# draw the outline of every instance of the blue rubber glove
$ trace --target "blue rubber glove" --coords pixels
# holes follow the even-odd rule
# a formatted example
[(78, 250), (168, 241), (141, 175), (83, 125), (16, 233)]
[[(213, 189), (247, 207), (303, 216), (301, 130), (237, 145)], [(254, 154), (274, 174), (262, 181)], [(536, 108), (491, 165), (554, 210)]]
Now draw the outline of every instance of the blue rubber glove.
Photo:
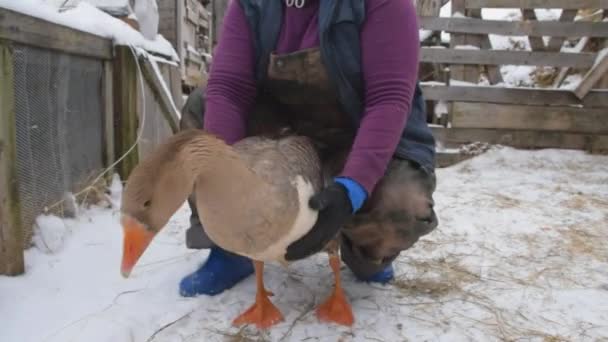
[(347, 190), (347, 194), (351, 202), (353, 210), (352, 212), (355, 213), (360, 209), (367, 198), (367, 193), (365, 189), (359, 183), (354, 180), (350, 178), (342, 177), (338, 177), (333, 180), (338, 183), (342, 184)]
[(312, 197), (309, 202), (309, 207), (319, 212), (316, 223), (308, 233), (288, 246), (285, 256), (286, 260), (295, 260), (305, 258), (322, 250), (331, 240), (337, 236), (340, 230), (351, 218), (356, 211), (360, 209), (367, 196), (365, 190), (357, 183), (353, 180), (339, 177), (335, 179), (334, 183), (328, 186)]

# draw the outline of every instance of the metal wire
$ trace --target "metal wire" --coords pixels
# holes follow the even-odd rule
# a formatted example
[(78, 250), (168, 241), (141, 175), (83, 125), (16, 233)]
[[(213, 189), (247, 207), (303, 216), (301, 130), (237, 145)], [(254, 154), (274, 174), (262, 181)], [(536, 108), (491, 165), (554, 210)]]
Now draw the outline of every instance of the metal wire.
[(14, 77), (17, 149), (17, 176), (25, 241), (29, 242), (32, 234), (31, 228), (36, 217), (43, 212), (46, 206), (61, 199), (65, 193), (77, 191), (78, 187), (90, 180), (93, 175), (103, 168), (103, 139), (104, 125), (101, 94), (102, 62), (98, 60), (64, 54), (36, 48), (16, 45), (14, 49)]

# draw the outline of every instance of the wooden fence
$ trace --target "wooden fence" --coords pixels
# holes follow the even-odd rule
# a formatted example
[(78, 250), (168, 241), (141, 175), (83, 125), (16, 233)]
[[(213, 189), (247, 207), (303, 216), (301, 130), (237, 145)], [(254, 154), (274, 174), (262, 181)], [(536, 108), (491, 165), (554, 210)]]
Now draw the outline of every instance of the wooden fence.
[[(422, 47), (421, 62), (426, 65), (432, 64), (440, 73), (448, 69), (443, 78), (423, 81), (423, 91), (428, 101), (448, 103), (447, 115), (433, 127), (436, 138), (447, 147), (474, 142), (496, 143), (523, 148), (564, 148), (597, 151), (608, 151), (608, 53), (586, 52), (563, 52), (561, 48), (566, 38), (582, 38), (584, 43), (592, 40), (601, 47), (607, 47), (608, 21), (590, 21), (574, 20), (579, 9), (594, 9), (602, 12), (604, 18), (608, 17), (608, 0), (452, 0), (452, 17), (437, 17), (442, 0), (419, 0), (420, 4), (437, 3), (424, 13), (419, 5), (420, 27), (425, 30), (450, 32), (450, 46)], [(501, 65), (521, 65), (554, 67), (560, 70), (552, 86), (544, 88), (505, 87), (499, 69)], [(532, 51), (493, 50), (488, 34), (508, 36), (526, 36), (529, 40)], [(481, 19), (482, 8), (519, 8), (524, 20), (510, 21)], [(538, 21), (533, 10), (539, 8), (563, 8), (559, 21)], [(583, 80), (573, 89), (559, 88), (570, 70), (584, 70)], [(478, 84), (482, 72), (490, 84), (484, 86)], [(547, 43), (542, 39), (549, 36)]]
[(158, 2), (159, 10), (159, 32), (174, 46), (181, 61), (180, 65), (182, 81), (184, 88), (191, 89), (206, 83), (212, 48), (212, 36), (214, 29), (211, 14), (203, 5), (206, 1), (194, 0), (164, 0)]
[[(141, 157), (157, 144), (177, 130), (179, 111), (182, 105), (180, 68), (178, 64), (163, 62), (162, 58), (135, 54), (128, 46), (114, 46), (110, 40), (5, 9), (0, 8), (0, 274), (17, 275), (24, 272), (23, 250), (29, 246), (34, 219), (62, 201), (62, 192), (66, 191), (76, 194), (90, 186), (91, 176), (95, 178), (128, 150), (132, 151), (107, 176), (116, 171), (124, 178)], [(36, 74), (41, 69), (50, 81), (46, 84), (37, 83)], [(84, 81), (77, 79), (80, 75), (89, 77), (91, 82), (83, 85), (84, 91), (77, 87)], [(20, 156), (29, 152), (38, 160), (30, 163)], [(46, 97), (39, 109), (33, 107), (40, 96)], [(87, 158), (84, 169), (77, 167), (79, 158)], [(33, 191), (22, 191), (25, 183), (35, 185)], [(142, 134), (135, 148), (131, 149), (141, 129)], [(40, 147), (51, 152), (48, 157), (39, 151)], [(28, 62), (32, 69), (28, 73), (22, 72)], [(57, 91), (56, 87), (71, 87), (64, 91)], [(90, 136), (76, 130), (96, 133)], [(58, 110), (59, 101), (67, 105)], [(79, 67), (84, 64), (88, 69)]]

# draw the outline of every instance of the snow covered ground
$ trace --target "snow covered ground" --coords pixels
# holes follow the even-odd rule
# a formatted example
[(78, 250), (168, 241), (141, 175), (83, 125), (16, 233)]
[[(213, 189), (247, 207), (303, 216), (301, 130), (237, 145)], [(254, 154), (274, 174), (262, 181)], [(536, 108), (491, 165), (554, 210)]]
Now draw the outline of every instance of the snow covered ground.
[[(184, 245), (184, 231), (189, 213), (187, 207), (180, 210), (146, 253), (129, 280), (120, 277), (121, 235), (116, 207), (84, 209), (75, 220), (62, 220), (50, 217), (41, 218), (35, 246), (26, 252), (27, 274), (17, 278), (0, 277), (0, 342), (85, 341), (288, 341), (463, 341), (472, 340), (591, 341), (608, 340), (608, 156), (591, 156), (579, 151), (546, 150), (542, 151), (521, 151), (508, 148), (494, 148), (484, 154), (450, 168), (438, 170), (438, 188), (435, 196), (440, 227), (401, 256), (396, 263), (397, 281), (390, 286), (372, 286), (356, 282), (348, 271), (344, 270), (345, 288), (354, 308), (356, 323), (352, 329), (318, 323), (313, 309), (330, 291), (333, 282), (324, 254), (296, 263), (286, 269), (270, 264), (265, 270), (267, 286), (276, 294), (272, 299), (285, 315), (286, 321), (264, 333), (251, 327), (237, 328), (230, 326), (232, 318), (251, 304), (255, 291), (253, 277), (217, 297), (180, 298), (177, 292), (177, 281), (204, 259), (206, 252), (187, 250)], [(116, 205), (120, 199), (120, 185), (115, 183), (111, 201)]]

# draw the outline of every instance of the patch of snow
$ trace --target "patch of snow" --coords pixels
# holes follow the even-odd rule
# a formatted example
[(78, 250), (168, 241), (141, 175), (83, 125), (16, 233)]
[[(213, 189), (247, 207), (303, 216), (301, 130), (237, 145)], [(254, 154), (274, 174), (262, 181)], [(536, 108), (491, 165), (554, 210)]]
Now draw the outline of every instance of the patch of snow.
[(512, 8), (484, 8), (481, 12), (483, 19), (492, 20), (518, 21), (522, 20), (522, 14), (520, 9)]
[(449, 1), (445, 3), (440, 10), (440, 17), (451, 17), (451, 1)]
[(170, 43), (161, 35), (156, 35), (154, 40), (147, 39), (139, 32), (121, 20), (113, 17), (90, 4), (85, 2), (80, 2), (74, 7), (64, 11), (60, 12), (57, 7), (42, 0), (0, 0), (0, 6), (5, 8), (49, 21), (54, 23), (90, 33), (113, 40), (114, 44), (119, 45), (131, 45), (142, 48), (148, 51), (160, 54), (168, 57), (175, 61), (179, 60), (177, 53)]
[(530, 51), (531, 49), (528, 38), (527, 37), (513, 36), (505, 36), (492, 34), (488, 34), (493, 49), (498, 50), (507, 50), (526, 51)]
[[(489, 38), (493, 49), (498, 50), (530, 50), (529, 42), (527, 37), (515, 36), (509, 36), (490, 34)], [(482, 9), (482, 18), (488, 20), (522, 21), (522, 16), (520, 9), (508, 9), (488, 8), (486, 9)]]
[(522, 86), (533, 87), (534, 83), (532, 76), (536, 68), (535, 66), (515, 65), (504, 65), (500, 67), (500, 68), (504, 83), (513, 86)]
[(561, 9), (535, 9), (535, 13), (536, 17), (539, 21), (558, 21), (561, 15), (562, 11)]
[(130, 0), (81, 0), (89, 3), (97, 7), (128, 7), (130, 6), (129, 1)]
[(65, 221), (56, 216), (50, 215), (41, 215), (36, 220), (34, 227), (34, 234), (32, 240), (37, 249), (44, 253), (53, 254), (57, 253), (62, 249), (70, 231), (66, 225)]
[(468, 50), (480, 50), (480, 47), (472, 45), (457, 45), (453, 47), (455, 48), (453, 49)]
[(137, 18), (142, 35), (148, 40), (152, 40), (158, 35), (159, 19), (158, 7), (156, 1), (157, 0), (136, 0), (133, 10)]
[(446, 84), (445, 82), (435, 81), (421, 81), (420, 84), (426, 86), (445, 86)]
[(187, 45), (187, 51), (188, 51), (194, 54), (194, 55), (201, 56), (201, 53), (195, 49), (192, 45), (188, 44)]
[(117, 16), (122, 16), (126, 15), (127, 16), (134, 15), (128, 0), (79, 0), (89, 3), (102, 10), (112, 15)]
[[(256, 280), (251, 277), (226, 292), (213, 297), (181, 298), (178, 293), (179, 279), (193, 270), (204, 260), (208, 252), (188, 250), (185, 246), (184, 235), (190, 212), (184, 204), (148, 248), (129, 280), (119, 276), (122, 236), (117, 209), (88, 208), (77, 218), (63, 220), (71, 229), (58, 253), (46, 254), (36, 247), (27, 250), (25, 256), (27, 273), (18, 277), (0, 277), (0, 340), (9, 342), (110, 341), (116, 342), (145, 341), (158, 331), (153, 341), (224, 341), (230, 338), (243, 340), (402, 341), (408, 340), (483, 341), (516, 340), (603, 340), (608, 338), (608, 250), (605, 246), (608, 234), (608, 156), (590, 155), (580, 151), (551, 150), (525, 151), (496, 146), (478, 156), (449, 168), (437, 169), (436, 211), (439, 217), (439, 227), (401, 255), (395, 262), (396, 281), (387, 287), (357, 282), (346, 267), (342, 273), (343, 284), (355, 315), (355, 325), (351, 328), (319, 323), (313, 310), (330, 293), (333, 283), (326, 256), (322, 254), (294, 263), (287, 269), (271, 264), (265, 268), (265, 284), (276, 295), (270, 298), (284, 314), (286, 320), (263, 333), (252, 327), (239, 328), (231, 326), (231, 320), (254, 301)], [(119, 200), (120, 183), (113, 185), (111, 197)]]
[(588, 43), (590, 39), (590, 37), (582, 37), (573, 47), (569, 47), (565, 46), (562, 47), (561, 51), (565, 52), (574, 53), (578, 53), (582, 52), (585, 47)]
[(439, 118), (443, 117), (443, 116), (448, 114), (448, 104), (446, 101), (440, 100), (441, 101), (437, 101), (434, 108), (434, 112), (436, 117)]
[(433, 32), (434, 31), (428, 30), (419, 30), (419, 39), (421, 42), (426, 40), (432, 36)]
[(111, 206), (116, 207), (114, 208), (119, 208), (120, 206), (121, 195), (123, 187), (122, 183), (118, 174), (114, 174), (112, 177), (112, 181), (109, 187), (109, 198)]
[(441, 36), (440, 38), (441, 42), (445, 44), (449, 44), (450, 42), (451, 37), (449, 32), (443, 31), (441, 32)]
[(208, 61), (211, 61), (212, 59), (212, 55), (208, 53), (207, 53), (204, 52), (200, 54)]
[[(440, 10), (440, 17), (450, 17), (452, 16), (451, 11), (451, 1), (449, 1), (445, 4), (444, 4)], [(450, 33), (448, 32), (442, 31), (441, 34), (440, 40), (444, 43), (449, 43), (450, 41)]]
[(560, 89), (569, 90), (575, 90), (582, 81), (583, 77), (581, 74), (572, 74), (567, 76), (564, 80), (564, 81), (560, 87)]
[(459, 80), (450, 80), (450, 85), (465, 86), (479, 86), (477, 85), (479, 84), (470, 82)]

